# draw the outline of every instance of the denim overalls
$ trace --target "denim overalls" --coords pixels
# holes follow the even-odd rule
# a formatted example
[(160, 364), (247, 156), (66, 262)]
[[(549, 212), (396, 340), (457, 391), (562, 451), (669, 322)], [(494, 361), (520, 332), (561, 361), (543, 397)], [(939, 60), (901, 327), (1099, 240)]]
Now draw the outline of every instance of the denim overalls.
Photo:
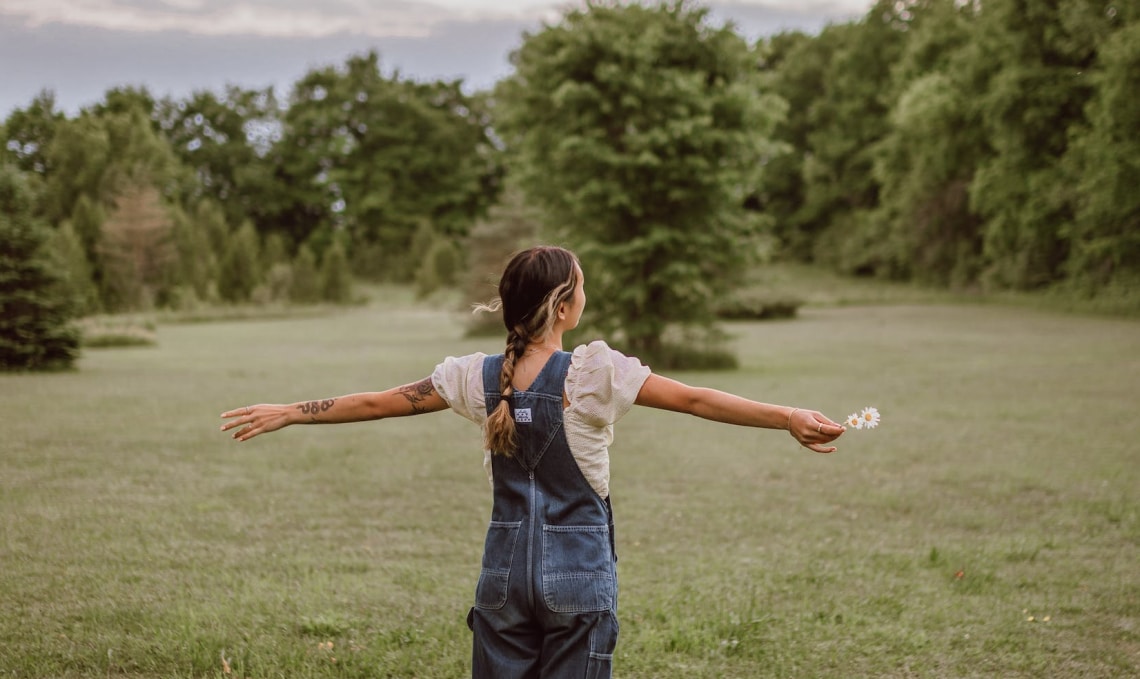
[[(508, 399), (516, 425), (519, 446), (514, 456), (492, 455), (494, 499), (475, 600), (467, 621), (473, 632), (473, 677), (478, 679), (610, 677), (618, 630), (616, 615), (617, 588), (612, 516), (608, 498), (602, 499), (586, 481), (570, 451), (563, 428), (563, 391), (571, 353), (555, 352), (527, 391), (517, 391)], [(485, 358), (483, 376), (487, 414), (492, 413), (502, 399), (498, 387), (503, 355)]]

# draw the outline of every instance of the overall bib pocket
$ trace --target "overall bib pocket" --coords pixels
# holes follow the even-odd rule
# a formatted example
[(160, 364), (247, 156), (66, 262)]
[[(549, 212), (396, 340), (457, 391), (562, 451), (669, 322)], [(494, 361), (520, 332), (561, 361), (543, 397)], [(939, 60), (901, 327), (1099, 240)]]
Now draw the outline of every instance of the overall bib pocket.
[(544, 525), (542, 539), (542, 583), (544, 602), (549, 610), (556, 613), (578, 613), (605, 611), (613, 608), (616, 588), (614, 565), (608, 526), (558, 526)]
[(494, 610), (500, 609), (506, 604), (510, 572), (516, 543), (522, 522), (509, 522), (491, 521), (488, 528), (482, 561), (482, 566), (476, 589), (475, 606), (482, 609)]

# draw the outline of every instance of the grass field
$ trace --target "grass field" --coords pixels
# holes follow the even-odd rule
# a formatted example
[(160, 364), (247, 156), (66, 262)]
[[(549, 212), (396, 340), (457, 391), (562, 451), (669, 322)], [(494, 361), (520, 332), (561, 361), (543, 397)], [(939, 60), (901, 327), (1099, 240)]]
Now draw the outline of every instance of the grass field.
[[(795, 321), (730, 325), (743, 368), (734, 372), (672, 374), (676, 378), (765, 400), (818, 408), (837, 419), (867, 404), (884, 413), (880, 429), (847, 433), (831, 457), (800, 450), (785, 433), (735, 428), (638, 408), (619, 424), (612, 454), (621, 595), (617, 677), (1127, 677), (1140, 675), (1140, 430), (1140, 322), (1059, 315), (1023, 307), (941, 305), (807, 307)], [(221, 410), (259, 401), (289, 401), (383, 388), (423, 378), (444, 355), (499, 350), (497, 339), (464, 339), (455, 314), (409, 304), (399, 291), (370, 305), (323, 317), (158, 326), (156, 347), (88, 350), (75, 373), (0, 377), (0, 677), (461, 677), (468, 671), (470, 635), (463, 621), (473, 593), (490, 501), (475, 427), (450, 413), (367, 424), (293, 428), (240, 445), (219, 432)]]

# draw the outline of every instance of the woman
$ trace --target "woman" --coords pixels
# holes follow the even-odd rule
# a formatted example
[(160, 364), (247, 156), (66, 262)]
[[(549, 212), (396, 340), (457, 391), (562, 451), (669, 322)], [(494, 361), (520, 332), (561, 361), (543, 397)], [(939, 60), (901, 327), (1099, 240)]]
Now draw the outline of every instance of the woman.
[(823, 454), (837, 449), (824, 446), (842, 435), (844, 428), (816, 411), (760, 403), (716, 390), (692, 387), (652, 373), (647, 367), (598, 341), (563, 352), (562, 335), (577, 326), (586, 302), (583, 273), (574, 254), (559, 247), (537, 247), (518, 253), (508, 264), (499, 283), (499, 300), (487, 310), (501, 308), (508, 335), (504, 354), (448, 357), (423, 381), (388, 390), (285, 405), (253, 405), (222, 413), (229, 421), (221, 429), (241, 441), (294, 424), (352, 422), (434, 412), (450, 408), (483, 428), (485, 454), (484, 463), (493, 487), (493, 507), (473, 606), (467, 620), (474, 633), (473, 676), (478, 678), (541, 677), (609, 677), (617, 637), (615, 553), (609, 491), (609, 453), (613, 424), (635, 404), (690, 414), (720, 422), (788, 431), (800, 444)]

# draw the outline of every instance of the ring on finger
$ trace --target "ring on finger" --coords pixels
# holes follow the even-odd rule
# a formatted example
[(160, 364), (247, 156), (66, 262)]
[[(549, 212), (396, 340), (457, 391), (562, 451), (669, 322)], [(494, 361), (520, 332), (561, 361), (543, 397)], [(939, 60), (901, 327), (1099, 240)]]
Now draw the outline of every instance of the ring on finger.
[(817, 433), (822, 433), (822, 422), (818, 424), (817, 429)]

